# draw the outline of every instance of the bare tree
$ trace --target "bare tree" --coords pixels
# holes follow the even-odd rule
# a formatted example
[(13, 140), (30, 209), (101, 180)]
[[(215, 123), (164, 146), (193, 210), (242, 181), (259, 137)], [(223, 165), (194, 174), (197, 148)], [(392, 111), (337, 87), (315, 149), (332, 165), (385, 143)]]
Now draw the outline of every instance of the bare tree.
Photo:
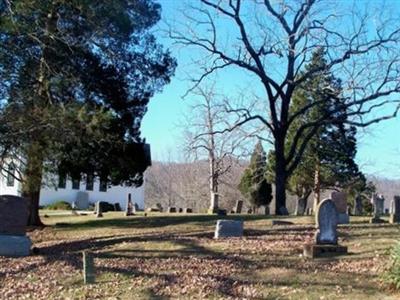
[[(230, 111), (237, 114), (239, 119), (228, 131), (257, 119), (272, 132), (274, 150), (276, 158), (275, 171), (275, 182), (276, 214), (283, 214), (287, 213), (285, 187), (287, 179), (297, 166), (309, 141), (321, 125), (334, 122), (340, 111), (345, 111), (348, 116), (348, 123), (364, 127), (395, 116), (399, 110), (400, 74), (400, 53), (399, 49), (400, 31), (399, 15), (391, 16), (391, 10), (379, 2), (379, 9), (360, 7), (364, 5), (372, 5), (373, 1), (360, 3), (356, 1), (352, 4), (348, 2), (313, 0), (284, 0), (280, 1), (264, 0), (251, 1), (233, 0), (199, 0), (196, 5), (192, 3), (183, 13), (185, 18), (177, 27), (170, 26), (169, 35), (178, 43), (204, 51), (204, 59), (197, 59), (200, 75), (194, 79), (194, 88), (211, 74), (229, 67), (235, 67), (247, 72), (259, 79), (263, 95), (262, 99), (268, 107), (265, 111), (257, 112), (246, 107), (231, 107)], [(342, 78), (346, 102), (343, 108), (328, 111), (318, 119), (299, 127), (291, 144), (286, 143), (287, 132), (293, 122), (320, 102), (316, 101), (289, 114), (293, 91), (309, 78), (322, 71), (330, 71)], [(320, 47), (324, 49), (328, 62), (324, 70), (318, 67), (304, 71), (304, 66), (309, 60), (313, 52)], [(388, 114), (387, 106), (392, 109)]]
[(214, 212), (218, 207), (218, 196), (220, 180), (223, 175), (231, 171), (232, 165), (237, 162), (239, 158), (247, 152), (243, 144), (253, 132), (244, 133), (244, 128), (236, 128), (236, 130), (224, 130), (232, 126), (229, 114), (226, 111), (226, 99), (216, 93), (214, 84), (211, 84), (206, 87), (197, 86), (191, 93), (195, 101), (190, 107), (190, 111), (183, 125), (184, 127), (185, 145), (184, 149), (189, 159), (207, 159), (209, 168), (208, 175), (210, 202), (210, 211)]

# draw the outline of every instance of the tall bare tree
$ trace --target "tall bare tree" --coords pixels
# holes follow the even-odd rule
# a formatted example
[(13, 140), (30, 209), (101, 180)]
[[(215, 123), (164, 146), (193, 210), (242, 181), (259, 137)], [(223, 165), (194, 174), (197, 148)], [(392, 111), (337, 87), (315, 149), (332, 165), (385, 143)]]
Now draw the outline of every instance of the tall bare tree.
[[(194, 79), (195, 87), (212, 74), (225, 68), (234, 67), (249, 73), (258, 80), (262, 93), (262, 99), (268, 108), (264, 111), (255, 111), (246, 107), (231, 107), (230, 111), (237, 114), (240, 118), (229, 130), (255, 120), (262, 122), (272, 133), (276, 159), (275, 172), (275, 186), (276, 214), (287, 214), (285, 186), (290, 175), (296, 168), (309, 141), (321, 126), (334, 122), (340, 110), (346, 112), (348, 117), (347, 122), (358, 126), (367, 126), (395, 116), (399, 110), (400, 74), (400, 53), (399, 49), (400, 31), (399, 15), (391, 15), (392, 10), (382, 4), (371, 1), (350, 3), (350, 1), (286, 0), (279, 1), (265, 0), (250, 1), (234, 0), (200, 0), (183, 11), (185, 19), (175, 27), (171, 25), (169, 35), (179, 43), (203, 51), (204, 59), (195, 58), (202, 63), (199, 69), (201, 73)], [(315, 74), (324, 71), (338, 74), (343, 81), (345, 102), (344, 107), (328, 111), (315, 121), (304, 124), (298, 128), (291, 144), (287, 143), (287, 133), (293, 122), (320, 102), (318, 101), (301, 107), (293, 113), (289, 112), (292, 96), (297, 87)], [(319, 66), (304, 72), (304, 65), (310, 61), (311, 55), (317, 48), (323, 48), (327, 57), (327, 63), (323, 70)], [(372, 7), (374, 3), (379, 5), (379, 9)], [(332, 88), (325, 86), (327, 92)]]
[(245, 135), (242, 127), (235, 130), (228, 131), (224, 130), (231, 127), (231, 119), (226, 111), (226, 100), (220, 95), (218, 95), (213, 84), (211, 84), (206, 87), (202, 87), (198, 86), (191, 94), (195, 100), (190, 107), (190, 111), (184, 124), (185, 145), (184, 149), (189, 158), (200, 159), (207, 159), (209, 168), (208, 177), (210, 198), (211, 202), (210, 209), (215, 209), (218, 203), (214, 203), (215, 198), (219, 191), (219, 185), (222, 176), (231, 170), (232, 165), (237, 162), (238, 156), (242, 156), (247, 150), (243, 145), (244, 141), (252, 134), (248, 131)]

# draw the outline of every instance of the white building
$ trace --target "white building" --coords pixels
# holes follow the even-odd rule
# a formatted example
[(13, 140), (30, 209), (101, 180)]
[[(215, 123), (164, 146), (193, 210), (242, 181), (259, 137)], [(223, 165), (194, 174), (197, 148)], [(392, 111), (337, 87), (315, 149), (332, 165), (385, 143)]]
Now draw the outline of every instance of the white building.
[[(40, 197), (40, 205), (43, 206), (59, 201), (65, 201), (71, 203), (71, 204), (76, 200), (78, 191), (88, 192), (89, 202), (106, 201), (114, 204), (119, 203), (122, 209), (125, 209), (128, 194), (131, 194), (132, 200), (134, 202), (142, 209), (144, 208), (144, 184), (138, 188), (126, 186), (108, 186), (98, 179), (93, 180), (89, 177), (85, 181), (81, 180), (66, 180), (62, 178), (59, 178), (58, 187), (49, 187), (44, 184), (41, 190)], [(0, 175), (0, 195), (21, 195), (21, 190), (20, 183), (11, 176), (4, 176)]]

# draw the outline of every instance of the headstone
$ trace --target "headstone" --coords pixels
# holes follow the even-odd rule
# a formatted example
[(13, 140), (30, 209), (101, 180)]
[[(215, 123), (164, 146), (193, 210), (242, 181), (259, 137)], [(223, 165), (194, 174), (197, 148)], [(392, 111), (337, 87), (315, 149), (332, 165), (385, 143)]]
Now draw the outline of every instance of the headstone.
[(78, 191), (76, 196), (76, 200), (74, 201), (73, 206), (75, 209), (82, 210), (88, 209), (90, 204), (89, 201), (89, 194), (86, 192), (82, 191)]
[(96, 217), (98, 218), (103, 217), (102, 210), (102, 206), (100, 201), (97, 201), (95, 206), (96, 208), (95, 207), (96, 213)]
[(283, 206), (279, 208), (279, 215), (288, 215), (289, 214), (287, 208)]
[(210, 206), (208, 210), (209, 215), (210, 214), (216, 214), (219, 206), (218, 201), (219, 203), (219, 194), (217, 193), (212, 192), (211, 195), (211, 201)]
[(83, 258), (83, 271), (84, 283), (87, 284), (91, 284), (95, 283), (95, 274), (94, 261), (92, 253), (88, 251), (84, 251), (82, 252)]
[(26, 225), (28, 218), (29, 211), (28, 210), (28, 202), (25, 198), (9, 195), (0, 195), (0, 256), (14, 257), (23, 256), (29, 256), (32, 243), (30, 239), (26, 235)]
[(115, 208), (114, 204), (108, 203), (110, 202), (103, 201), (99, 201), (99, 205), (101, 206), (101, 212), (103, 213), (111, 211), (115, 211)]
[(384, 201), (384, 199), (382, 195), (374, 194), (371, 199), (371, 202), (373, 206), (373, 215), (371, 219), (370, 218), (370, 223), (384, 223), (384, 219), (383, 221), (380, 217), (383, 213)]
[(337, 208), (334, 202), (330, 199), (326, 199), (320, 203), (317, 208), (316, 217), (317, 230), (316, 237), (316, 244), (337, 244), (337, 227), (338, 221), (336, 211)]
[(219, 238), (238, 237), (242, 237), (243, 235), (243, 221), (233, 220), (218, 220), (217, 222), (215, 231), (214, 238), (218, 239)]
[(114, 211), (121, 211), (122, 210), (121, 207), (119, 203), (115, 203), (114, 206)]
[(380, 215), (382, 215), (384, 212), (384, 205), (385, 199), (383, 195), (379, 195), (377, 199), (377, 210)]
[(357, 195), (355, 199), (354, 208), (353, 214), (356, 216), (359, 216), (363, 214), (362, 197), (359, 195)]
[(243, 200), (237, 200), (235, 206), (234, 211), (233, 209), (234, 213), (241, 214), (242, 212), (243, 204)]
[(321, 254), (340, 254), (347, 253), (347, 247), (338, 245), (338, 240), (337, 229), (338, 219), (337, 208), (334, 202), (330, 199), (325, 199), (318, 204), (316, 214), (316, 223), (317, 229), (315, 237), (315, 243), (309, 244), (304, 245), (303, 252), (304, 257), (313, 258), (323, 255)]
[(128, 198), (126, 206), (125, 216), (130, 216), (134, 215), (133, 208), (134, 210), (133, 205), (131, 197), (131, 193), (129, 193), (128, 196)]
[(331, 199), (334, 203), (336, 208), (337, 214), (337, 218), (338, 224), (348, 224), (349, 222), (349, 217), (347, 209), (347, 199), (346, 194), (347, 193), (335, 191), (331, 193)]
[(183, 208), (179, 208), (178, 211), (179, 213), (183, 213)]
[(176, 207), (168, 207), (167, 210), (168, 213), (176, 213)]
[(384, 199), (383, 195), (374, 194), (372, 197), (371, 202), (373, 206), (374, 211), (374, 215), (379, 217), (380, 216), (383, 214), (384, 210), (384, 203), (385, 199)]
[(298, 216), (304, 215), (306, 207), (306, 203), (307, 199), (305, 198), (298, 198), (296, 202), (295, 215)]
[(227, 215), (227, 211), (224, 209), (218, 209), (217, 211), (217, 215), (220, 216), (226, 216)]
[(392, 213), (391, 213), (389, 218), (389, 222), (393, 224), (394, 223), (400, 223), (400, 196), (396, 195), (392, 201)]
[(193, 212), (192, 208), (184, 208), (184, 213), (193, 213)]

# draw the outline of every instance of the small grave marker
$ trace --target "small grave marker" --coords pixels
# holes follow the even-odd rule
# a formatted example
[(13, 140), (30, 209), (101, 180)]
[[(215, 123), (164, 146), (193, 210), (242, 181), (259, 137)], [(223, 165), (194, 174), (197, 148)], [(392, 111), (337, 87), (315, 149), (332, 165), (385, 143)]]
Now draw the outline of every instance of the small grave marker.
[(82, 252), (83, 258), (83, 271), (84, 283), (87, 284), (91, 284), (95, 283), (95, 272), (94, 261), (92, 253), (88, 251), (84, 251)]

